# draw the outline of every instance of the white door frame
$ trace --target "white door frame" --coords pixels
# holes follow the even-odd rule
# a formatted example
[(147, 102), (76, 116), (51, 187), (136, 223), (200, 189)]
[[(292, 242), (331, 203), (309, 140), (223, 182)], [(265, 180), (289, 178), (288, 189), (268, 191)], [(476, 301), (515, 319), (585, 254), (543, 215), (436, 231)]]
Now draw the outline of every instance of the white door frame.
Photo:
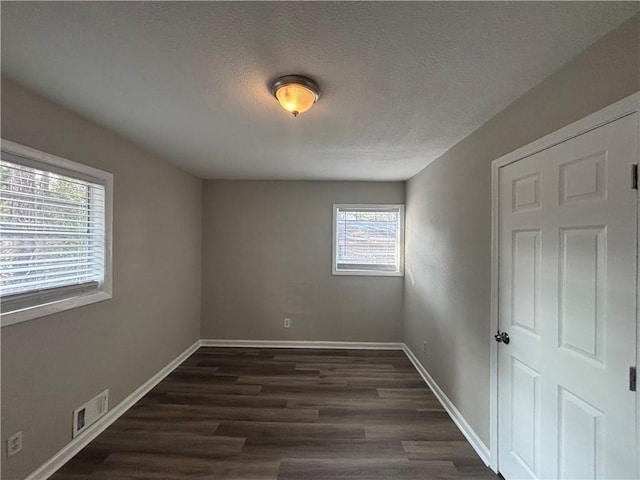
[[(541, 138), (493, 161), (491, 166), (492, 170), (492, 227), (491, 250), (491, 291), (490, 372), (490, 467), (498, 473), (498, 344), (493, 340), (493, 335), (498, 329), (499, 243), (499, 169), (505, 166), (533, 155), (589, 131), (628, 115), (640, 111), (640, 91), (586, 117)], [(638, 424), (636, 431), (637, 444), (640, 445), (640, 394), (636, 391), (636, 403)], [(636, 365), (640, 365), (640, 334), (636, 340)], [(640, 331), (640, 317), (637, 307), (636, 312), (636, 319), (637, 331)], [(640, 207), (638, 213), (638, 238), (640, 238)], [(639, 159), (629, 159), (629, 163), (638, 163)], [(640, 286), (640, 267), (638, 268), (638, 285)], [(637, 298), (640, 298), (640, 288), (639, 286)], [(638, 251), (640, 258), (640, 247)]]

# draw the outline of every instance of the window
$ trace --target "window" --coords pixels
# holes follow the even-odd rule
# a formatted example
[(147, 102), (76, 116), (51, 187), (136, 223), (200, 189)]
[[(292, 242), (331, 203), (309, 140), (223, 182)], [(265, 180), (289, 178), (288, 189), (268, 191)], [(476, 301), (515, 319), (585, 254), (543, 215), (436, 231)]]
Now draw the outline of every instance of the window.
[(3, 140), (0, 164), (0, 303), (3, 326), (106, 299), (111, 297), (111, 215), (112, 174)]
[(333, 263), (332, 274), (337, 275), (365, 275), (404, 276), (404, 205), (334, 205), (333, 220)]

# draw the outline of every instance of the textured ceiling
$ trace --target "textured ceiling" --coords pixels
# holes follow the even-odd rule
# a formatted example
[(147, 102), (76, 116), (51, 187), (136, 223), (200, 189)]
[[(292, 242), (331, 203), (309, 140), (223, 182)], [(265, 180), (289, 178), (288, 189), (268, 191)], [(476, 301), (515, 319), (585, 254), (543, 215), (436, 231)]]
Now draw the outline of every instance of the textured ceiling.
[[(204, 178), (405, 180), (639, 9), (637, 3), (582, 2), (435, 2), (413, 3), (263, 2), (2, 2), (2, 73), (93, 120), (124, 135), (191, 172)], [(322, 92), (318, 105), (296, 119), (280, 108), (267, 89), (269, 80), (289, 72), (310, 75), (319, 82)]]

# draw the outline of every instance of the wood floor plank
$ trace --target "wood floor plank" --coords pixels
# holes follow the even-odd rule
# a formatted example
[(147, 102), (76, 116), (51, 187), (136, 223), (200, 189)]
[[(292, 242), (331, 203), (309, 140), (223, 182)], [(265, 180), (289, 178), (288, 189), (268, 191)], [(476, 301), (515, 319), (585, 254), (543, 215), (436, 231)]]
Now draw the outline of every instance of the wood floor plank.
[(328, 363), (324, 363), (315, 361), (310, 363), (302, 362), (296, 363), (296, 370), (315, 370), (327, 372), (327, 371), (346, 372), (351, 372), (356, 373), (360, 371), (378, 371), (382, 370), (386, 372), (396, 371), (393, 365), (384, 363), (377, 364), (362, 364)]
[(362, 439), (321, 439), (315, 438), (299, 439), (267, 438), (263, 437), (257, 438), (248, 437), (243, 448), (243, 453), (259, 456), (276, 457), (291, 459), (297, 458), (308, 459), (329, 459), (362, 458), (408, 459), (406, 453), (399, 441), (382, 441)]
[(55, 474), (53, 480), (195, 479), (202, 480), (217, 479), (232, 480), (431, 479), (488, 480), (497, 478), (483, 463), (450, 418), (402, 351), (204, 347), (198, 350)]
[(258, 395), (261, 391), (261, 386), (253, 385), (242, 385), (222, 383), (223, 384), (205, 382), (189, 381), (177, 381), (167, 378), (152, 390), (155, 393), (174, 392), (179, 393), (210, 393), (225, 394), (248, 395)]
[[(68, 473), (65, 471), (59, 471), (55, 476), (55, 480), (85, 480), (88, 478), (86, 473)], [(130, 474), (125, 476), (115, 475), (108, 475), (109, 480), (130, 480), (133, 478)], [(138, 476), (135, 480), (146, 480), (151, 477), (142, 477)], [(96, 475), (91, 475), (91, 478), (100, 478)]]
[(195, 478), (203, 480), (276, 480), (280, 461), (264, 458), (253, 458), (240, 455), (232, 459), (224, 458), (212, 462), (203, 458), (185, 457), (171, 454), (165, 455), (133, 454), (129, 453), (125, 454), (118, 453), (109, 457), (102, 467), (94, 473), (93, 478), (111, 479), (114, 475), (127, 476), (126, 478), (147, 479), (181, 480), (185, 478)]
[(171, 432), (150, 430), (144, 431), (130, 431), (124, 432), (116, 430), (108, 429), (92, 442), (92, 447), (97, 451), (165, 454), (169, 453), (186, 457), (195, 457), (212, 458), (225, 457), (240, 453), (246, 438), (195, 434), (190, 432)]
[(260, 392), (260, 396), (265, 397), (271, 396), (284, 397), (291, 399), (302, 399), (311, 397), (344, 398), (378, 398), (378, 392), (376, 388), (370, 387), (347, 387), (324, 385), (281, 386), (279, 385), (265, 385)]
[(273, 358), (257, 357), (252, 357), (230, 356), (226, 355), (212, 358), (207, 356), (202, 358), (198, 364), (202, 366), (220, 367), (233, 367), (264, 368), (269, 367), (274, 369), (287, 370), (291, 370), (295, 369), (295, 360), (283, 359), (279, 359), (277, 355)]
[(289, 399), (287, 402), (287, 407), (292, 408), (326, 408), (335, 407), (340, 408), (379, 409), (387, 408), (390, 409), (414, 409), (419, 412), (422, 411), (444, 411), (443, 407), (435, 398), (431, 399), (427, 398), (423, 399), (385, 399), (377, 397), (369, 398), (351, 398), (315, 397), (313, 398), (301, 398)]
[(112, 430), (124, 432), (131, 431), (136, 431), (147, 432), (152, 428), (162, 429), (166, 432), (177, 433), (190, 433), (202, 435), (215, 435), (220, 423), (219, 421), (172, 418), (168, 417), (165, 421), (156, 421), (148, 419), (120, 419), (109, 428)]
[(319, 377), (319, 370), (306, 370), (302, 371), (295, 368), (295, 363), (290, 367), (286, 367), (267, 365), (249, 365), (221, 366), (217, 369), (219, 374), (242, 376), (252, 375), (291, 376), (293, 377), (298, 376), (306, 378), (311, 375)]
[(72, 479), (74, 475), (84, 475), (84, 478), (95, 471), (107, 458), (111, 452), (92, 448), (92, 446), (88, 446), (78, 453), (73, 459), (73, 461), (67, 463), (57, 472), (56, 477), (64, 475), (66, 479), (67, 477)]
[(221, 435), (236, 437), (264, 438), (299, 439), (326, 438), (325, 439), (365, 439), (365, 431), (363, 425), (336, 424), (314, 423), (283, 423), (223, 421), (218, 428), (217, 433)]
[(299, 375), (295, 376), (289, 375), (268, 375), (243, 375), (238, 378), (237, 384), (260, 385), (264, 386), (269, 385), (291, 386), (326, 385), (331, 386), (346, 387), (347, 385), (347, 381), (339, 378), (324, 378), (317, 376), (305, 376)]
[[(343, 364), (347, 364), (358, 365), (356, 364), (366, 365), (371, 363), (371, 357), (359, 356), (319, 355), (302, 355), (296, 351), (295, 353), (281, 354), (274, 355), (274, 362), (299, 363), (297, 364), (306, 363)], [(393, 365), (396, 363), (404, 365), (406, 360), (401, 357), (393, 356), (376, 356), (375, 361), (379, 363)]]
[(348, 387), (366, 387), (390, 389), (395, 388), (418, 388), (422, 389), (425, 383), (419, 378), (410, 379), (396, 378), (375, 379), (369, 378), (363, 378), (361, 379), (353, 378), (346, 381)]
[[(206, 393), (167, 392), (156, 398), (156, 403), (175, 404), (189, 405), (230, 406), (266, 408), (317, 408), (312, 406), (306, 407), (302, 405), (298, 407), (294, 406), (289, 406), (287, 398), (267, 397), (260, 397), (256, 395), (234, 395), (228, 394)], [(417, 404), (417, 408), (422, 408), (425, 404)]]
[(459, 440), (457, 441), (401, 441), (402, 445), (410, 460), (444, 460), (453, 461), (460, 458), (478, 459), (477, 455), (469, 443), (465, 440)]
[(317, 420), (319, 415), (318, 409), (312, 409), (268, 408), (263, 406), (209, 405), (205, 404), (195, 405), (156, 404), (147, 408), (140, 408), (132, 409), (119, 420), (156, 420), (170, 425), (184, 421), (209, 422), (230, 420), (263, 422), (300, 423), (313, 422)]
[[(337, 378), (347, 380), (380, 380), (382, 381), (389, 380), (389, 372), (386, 370), (381, 371), (377, 369), (363, 369), (338, 368), (336, 369), (332, 369), (320, 370), (319, 378)], [(393, 380), (398, 380), (413, 381), (418, 380), (422, 381), (421, 377), (415, 372), (393, 372)]]
[(434, 397), (433, 393), (429, 390), (422, 387), (411, 387), (409, 388), (378, 388), (377, 390), (380, 398), (399, 399), (409, 399), (432, 398)]
[(437, 440), (466, 440), (463, 435), (451, 420), (433, 420), (428, 423), (398, 424), (367, 425), (365, 428), (366, 438), (370, 439), (387, 440), (391, 439), (420, 441)]
[(448, 425), (450, 420), (446, 412), (442, 410), (436, 411), (432, 411), (418, 412), (414, 409), (382, 408), (371, 408), (365, 409), (350, 407), (345, 408), (335, 407), (319, 408), (319, 421), (327, 423), (357, 423), (369, 426), (374, 425), (389, 425), (400, 426), (417, 424), (430, 424), (434, 422), (443, 422)]
[(453, 464), (446, 461), (420, 462), (413, 462), (406, 460), (372, 459), (357, 459), (319, 460), (297, 459), (283, 459), (280, 465), (278, 480), (324, 480), (329, 479), (352, 480), (409, 480), (436, 479), (449, 480), (458, 478), (458, 473)]
[(213, 367), (205, 367), (197, 365), (188, 365), (182, 364), (172, 372), (171, 372), (170, 376), (189, 376), (191, 375), (199, 377), (206, 376), (215, 376), (218, 372), (219, 368), (217, 366)]
[(266, 349), (261, 349), (260, 352), (267, 354), (273, 355), (274, 357), (278, 355), (293, 355), (307, 357), (315, 357), (319, 356), (324, 357), (344, 357), (349, 356), (350, 350), (344, 349), (314, 348), (306, 348), (302, 349), (290, 348), (270, 348)]

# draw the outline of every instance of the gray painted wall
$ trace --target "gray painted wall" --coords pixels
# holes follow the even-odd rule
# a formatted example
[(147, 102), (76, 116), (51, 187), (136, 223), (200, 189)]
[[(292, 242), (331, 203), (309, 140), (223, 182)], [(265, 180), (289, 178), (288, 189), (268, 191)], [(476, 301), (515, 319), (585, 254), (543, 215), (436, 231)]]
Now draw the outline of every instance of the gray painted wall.
[[(332, 203), (404, 203), (404, 182), (206, 181), (204, 185), (203, 228), (203, 275), (202, 338), (234, 339), (285, 340), (400, 341), (401, 337), (403, 278), (396, 277), (331, 276), (332, 244)], [(291, 329), (282, 328), (284, 316), (291, 318)]]
[[(202, 181), (161, 161), (125, 140), (26, 90), (3, 78), (2, 83), (2, 137), (57, 155), (112, 172), (114, 177), (113, 299), (61, 313), (2, 328), (2, 479), (22, 478), (41, 465), (71, 440), (71, 412), (108, 386), (111, 409), (200, 337), (201, 253), (201, 213)], [(7, 459), (4, 439), (21, 429), (24, 436), (23, 452)]]
[[(637, 15), (585, 51), (452, 148), (408, 182), (406, 208), (406, 250), (404, 340), (485, 443), (489, 443), (489, 386), (490, 312), (491, 161), (631, 94), (640, 89), (640, 36), (639, 19)], [(422, 353), (422, 340), (428, 341), (428, 353)]]

